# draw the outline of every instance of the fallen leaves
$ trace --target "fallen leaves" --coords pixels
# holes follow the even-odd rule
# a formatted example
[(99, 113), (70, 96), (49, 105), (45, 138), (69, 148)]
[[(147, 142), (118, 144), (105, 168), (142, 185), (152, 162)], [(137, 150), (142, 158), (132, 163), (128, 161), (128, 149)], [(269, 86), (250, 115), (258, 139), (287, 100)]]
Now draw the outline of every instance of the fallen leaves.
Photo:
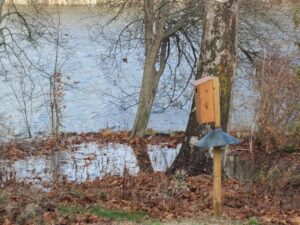
[[(7, 218), (0, 220), (0, 224), (9, 225), (14, 223), (25, 205), (36, 205), (38, 209), (43, 209), (42, 216), (43, 220), (49, 224), (58, 224), (95, 223), (102, 223), (111, 221), (111, 219), (74, 210), (66, 215), (60, 215), (58, 206), (62, 204), (66, 206), (83, 208), (81, 209), (87, 209), (91, 207), (100, 206), (109, 210), (116, 210), (130, 212), (145, 212), (150, 218), (166, 220), (186, 218), (192, 218), (211, 215), (212, 211), (212, 194), (213, 180), (211, 176), (204, 175), (200, 176), (179, 178), (175, 176), (167, 176), (162, 173), (156, 173), (152, 174), (142, 173), (137, 176), (113, 177), (107, 177), (101, 180), (91, 181), (79, 184), (70, 182), (58, 183), (54, 186), (50, 192), (46, 193), (40, 190), (36, 190), (25, 184), (15, 184), (6, 188), (9, 198), (9, 202), (4, 206), (4, 210), (0, 211), (0, 218)], [(290, 196), (282, 195), (278, 190), (266, 194), (264, 184), (257, 183), (255, 189), (248, 188), (246, 184), (240, 183), (233, 179), (227, 179), (223, 181), (223, 214), (226, 218), (239, 219), (247, 219), (251, 217), (255, 217), (261, 219), (266, 224), (289, 224), (298, 225), (300, 216), (299, 208), (295, 208), (291, 203), (288, 207), (282, 208), (277, 202), (280, 197), (281, 202), (289, 200)], [(11, 205), (10, 201), (14, 203), (12, 207), (8, 210), (7, 205)], [(255, 195), (251, 192), (255, 190)]]
[(3, 225), (12, 225), (12, 223), (9, 219), (5, 218)]
[(298, 216), (291, 218), (290, 221), (292, 225), (300, 225), (300, 216)]
[[(150, 135), (147, 135), (143, 138), (130, 138), (129, 132), (125, 131), (121, 131), (117, 132), (109, 129), (105, 129), (99, 132), (89, 133), (83, 133), (79, 134), (75, 133), (65, 133), (61, 134), (58, 138), (50, 138), (42, 139), (44, 138), (39, 138), (32, 140), (25, 140), (14, 141), (6, 143), (1, 146), (2, 152), (2, 159), (18, 160), (30, 156), (49, 155), (56, 151), (61, 150), (71, 151), (76, 150), (78, 145), (91, 142), (96, 143), (100, 145), (104, 145), (109, 143), (126, 144), (130, 145), (141, 150), (146, 148), (145, 147), (150, 144), (153, 145), (158, 145), (164, 147), (174, 148), (182, 142), (184, 136), (184, 132), (179, 132), (170, 134), (154, 133)], [(93, 156), (87, 157), (87, 161), (93, 160)]]
[(55, 212), (45, 212), (43, 215), (44, 220), (47, 224), (52, 225), (54, 225), (56, 220), (57, 220), (57, 216)]
[[(129, 212), (146, 212), (151, 218), (169, 220), (183, 218), (188, 218), (211, 215), (213, 194), (212, 192), (213, 180), (212, 176), (204, 175), (191, 177), (179, 176), (167, 176), (162, 173), (141, 173), (137, 176), (131, 177), (126, 172), (124, 177), (106, 177), (101, 180), (91, 181), (79, 184), (65, 181), (54, 185), (48, 193), (43, 192), (21, 183), (10, 183), (5, 189), (8, 201), (1, 205), (0, 200), (0, 224), (8, 225), (15, 224), (24, 207), (32, 204), (43, 210), (41, 215), (43, 220), (49, 224), (111, 223), (111, 219), (84, 213), (75, 212), (74, 215), (60, 215), (58, 208), (58, 204), (73, 205), (85, 208), (96, 206), (100, 206), (106, 209), (123, 210)], [(297, 169), (290, 170), (299, 162), (299, 158), (288, 155), (286, 160), (281, 157), (272, 173), (267, 178), (255, 181), (251, 185), (242, 183), (235, 179), (227, 179), (223, 181), (223, 215), (230, 218), (245, 219), (256, 216), (266, 224), (285, 224), (300, 225), (300, 209), (299, 205), (300, 199), (298, 175), (291, 173)], [(59, 139), (48, 139), (24, 143), (24, 142), (9, 143), (3, 146), (3, 158), (18, 159), (31, 155), (50, 154), (54, 151), (61, 150), (76, 151), (76, 145), (94, 142), (100, 145), (110, 143), (126, 144), (131, 145), (133, 150), (142, 153), (147, 151), (147, 145), (158, 145), (162, 147), (175, 148), (183, 139), (184, 133), (169, 134), (151, 134), (142, 139), (135, 138), (130, 140), (128, 132), (114, 132), (110, 130), (105, 130), (97, 133), (63, 134)], [(97, 155), (91, 154), (84, 158), (86, 166), (95, 159)], [(271, 157), (261, 161), (271, 163)]]

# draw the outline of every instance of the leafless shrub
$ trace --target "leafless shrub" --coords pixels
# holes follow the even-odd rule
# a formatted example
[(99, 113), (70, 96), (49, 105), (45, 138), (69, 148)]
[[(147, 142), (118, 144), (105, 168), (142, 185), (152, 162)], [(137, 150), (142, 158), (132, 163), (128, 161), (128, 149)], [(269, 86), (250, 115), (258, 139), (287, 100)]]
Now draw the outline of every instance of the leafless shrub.
[(62, 76), (60, 72), (56, 72), (53, 77), (50, 81), (50, 98), (51, 118), (51, 134), (56, 136), (57, 134), (58, 136), (60, 125), (61, 127), (62, 110), (63, 90)]
[(257, 127), (256, 132), (256, 137), (259, 142), (265, 146), (267, 151), (272, 149), (279, 149), (285, 146), (291, 146), (299, 147), (300, 141), (299, 135), (300, 123), (300, 115), (299, 111), (300, 103), (300, 80), (295, 70), (295, 57), (283, 55), (275, 49), (275, 50), (268, 51), (263, 58), (256, 62), (256, 71), (254, 79), (254, 88), (258, 95), (259, 99), (256, 110), (256, 123)]
[(50, 112), (50, 121), (51, 135), (56, 136), (59, 134), (59, 130), (62, 124), (62, 116), (63, 98), (64, 84), (62, 78), (61, 67), (62, 67), (64, 63), (59, 53), (61, 49), (62, 47), (63, 49), (63, 43), (64, 41), (62, 37), (61, 26), (61, 17), (59, 9), (57, 7), (56, 11), (58, 19), (58, 20), (54, 34), (55, 54), (55, 58), (54, 69), (53, 73), (49, 77), (49, 90)]

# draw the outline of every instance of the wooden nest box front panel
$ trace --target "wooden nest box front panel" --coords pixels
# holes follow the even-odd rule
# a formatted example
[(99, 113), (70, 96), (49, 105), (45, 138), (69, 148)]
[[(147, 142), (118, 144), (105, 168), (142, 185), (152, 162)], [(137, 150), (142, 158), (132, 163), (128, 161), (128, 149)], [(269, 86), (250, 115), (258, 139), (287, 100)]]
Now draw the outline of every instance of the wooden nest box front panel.
[(205, 123), (214, 123), (216, 127), (220, 127), (220, 106), (219, 83), (219, 77), (208, 76), (197, 80), (192, 84), (195, 86), (195, 101), (196, 109), (197, 121), (202, 124)]

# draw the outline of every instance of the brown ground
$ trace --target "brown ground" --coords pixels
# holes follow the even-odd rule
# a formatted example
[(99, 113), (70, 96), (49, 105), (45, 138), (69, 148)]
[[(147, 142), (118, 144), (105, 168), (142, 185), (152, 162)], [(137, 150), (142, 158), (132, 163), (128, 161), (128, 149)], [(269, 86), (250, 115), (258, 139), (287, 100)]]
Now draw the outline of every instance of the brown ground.
[[(79, 184), (62, 181), (54, 185), (49, 192), (44, 192), (22, 183), (11, 182), (7, 183), (0, 182), (3, 186), (0, 190), (0, 224), (8, 225), (13, 224), (139, 224), (151, 225), (153, 221), (164, 221), (157, 224), (189, 224), (193, 225), (200, 224), (258, 224), (249, 222), (245, 223), (238, 221), (249, 221), (249, 218), (255, 218), (263, 224), (300, 224), (300, 152), (290, 153), (279, 152), (267, 153), (255, 148), (252, 156), (248, 154), (248, 147), (245, 143), (236, 147), (232, 154), (238, 154), (251, 160), (261, 168), (263, 172), (255, 180), (245, 183), (232, 179), (224, 179), (222, 184), (223, 190), (223, 216), (221, 220), (206, 219), (211, 217), (212, 209), (212, 194), (213, 178), (209, 176), (186, 177), (180, 174), (168, 176), (162, 173), (148, 174), (144, 173), (134, 177), (127, 175), (123, 177), (109, 177), (99, 180)], [(110, 131), (98, 133), (65, 136), (58, 141), (54, 139), (36, 142), (30, 142), (26, 145), (21, 143), (10, 143), (2, 147), (3, 158), (18, 159), (30, 155), (48, 154), (59, 149), (73, 150), (70, 145), (91, 141), (103, 144), (110, 142), (127, 143), (137, 146), (144, 146), (148, 143), (174, 147), (183, 139), (183, 133), (168, 135), (151, 135), (142, 140), (138, 139), (129, 140), (127, 132), (114, 133)], [(60, 205), (66, 208), (79, 207), (85, 209), (92, 207), (100, 206), (106, 209), (119, 210), (130, 212), (145, 212), (147, 216), (134, 222), (122, 222), (85, 212), (77, 211), (62, 214), (59, 209)]]
[[(148, 219), (165, 220), (176, 220), (184, 218), (198, 218), (210, 216), (212, 211), (212, 177), (208, 176), (185, 177), (177, 176), (168, 177), (161, 173), (141, 174), (135, 177), (130, 176), (120, 177), (110, 177), (100, 180), (80, 184), (63, 182), (55, 185), (53, 189), (47, 193), (34, 189), (28, 185), (12, 183), (0, 191), (0, 219), (0, 223), (4, 223), (4, 220), (18, 222), (22, 217), (29, 221), (28, 225), (41, 220), (47, 220), (57, 224), (69, 224), (78, 222), (112, 224), (113, 220), (92, 215), (76, 213), (78, 215), (61, 216), (57, 209), (58, 204), (66, 207), (79, 206), (84, 208), (97, 205), (109, 209), (115, 209), (133, 212), (141, 211), (146, 212)], [(223, 182), (223, 214), (224, 218), (243, 220), (253, 217), (260, 219), (265, 224), (291, 224), (294, 219), (300, 216), (300, 210), (299, 186), (295, 187), (288, 183), (279, 188), (272, 187), (264, 180), (251, 185), (242, 184), (233, 179), (228, 179)], [(27, 219), (26, 214), (30, 214)]]

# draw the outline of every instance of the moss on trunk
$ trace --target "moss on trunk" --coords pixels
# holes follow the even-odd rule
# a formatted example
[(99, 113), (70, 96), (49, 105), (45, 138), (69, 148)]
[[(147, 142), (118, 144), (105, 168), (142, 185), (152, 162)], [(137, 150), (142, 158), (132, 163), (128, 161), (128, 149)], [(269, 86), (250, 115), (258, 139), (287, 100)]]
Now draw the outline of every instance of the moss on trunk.
[[(205, 17), (203, 27), (203, 33), (201, 47), (200, 63), (197, 71), (196, 79), (206, 76), (218, 76), (220, 80), (221, 123), (223, 130), (226, 130), (229, 118), (231, 99), (231, 92), (232, 84), (236, 70), (236, 47), (237, 43), (236, 39), (238, 4), (237, 0), (230, 0), (225, 3), (220, 3), (214, 0), (207, 0), (205, 8)], [(200, 139), (206, 131), (205, 127), (197, 123), (193, 104), (190, 115), (188, 125), (186, 131), (186, 137), (178, 155), (168, 172), (173, 174), (177, 169), (186, 170), (188, 174), (193, 175), (212, 172), (212, 159), (211, 159), (207, 149), (196, 149), (191, 141), (194, 138)]]

